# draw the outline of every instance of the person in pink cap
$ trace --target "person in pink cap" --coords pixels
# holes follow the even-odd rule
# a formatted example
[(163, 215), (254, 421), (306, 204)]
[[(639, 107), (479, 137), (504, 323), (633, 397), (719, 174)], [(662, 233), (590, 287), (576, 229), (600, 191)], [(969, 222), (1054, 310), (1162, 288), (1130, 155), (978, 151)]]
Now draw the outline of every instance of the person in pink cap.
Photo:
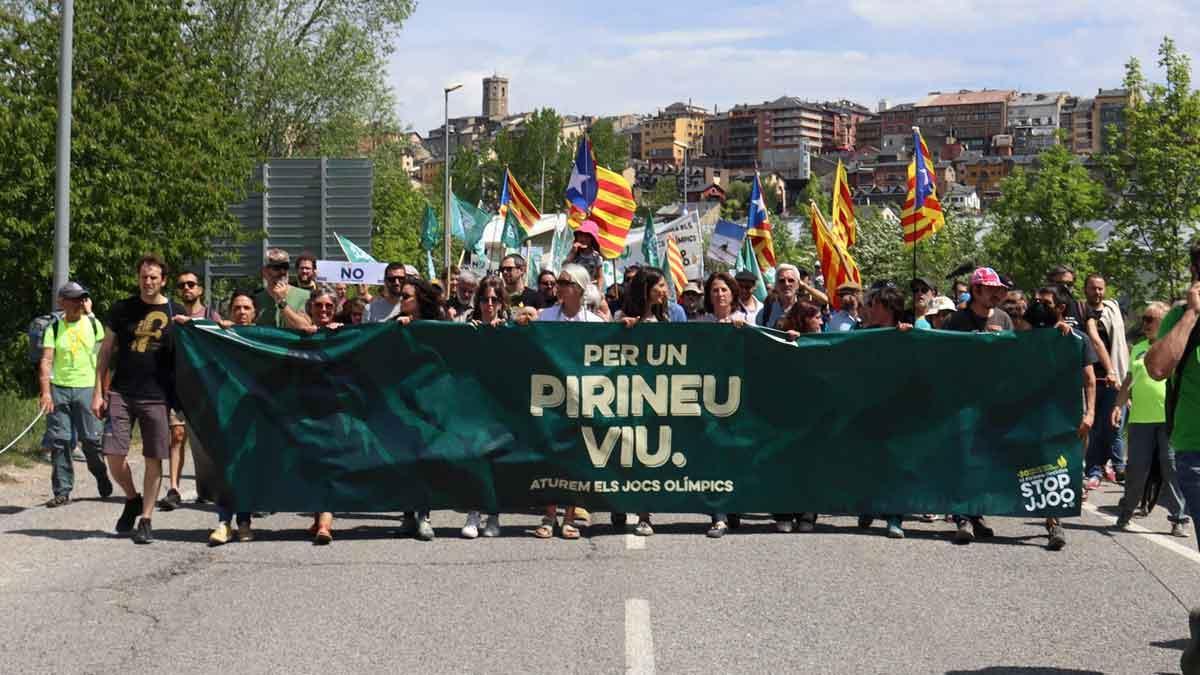
[(603, 279), (601, 270), (602, 260), (599, 251), (599, 244), (600, 232), (598, 223), (591, 219), (585, 219), (574, 232), (574, 240), (571, 250), (564, 259), (564, 263), (571, 262), (581, 265), (587, 271), (590, 279), (600, 287), (603, 288)]
[(982, 332), (1013, 331), (1013, 324), (1009, 316), (998, 308), (1006, 298), (1009, 289), (1001, 280), (998, 274), (991, 267), (982, 267), (975, 270), (971, 278), (970, 289), (970, 298), (967, 307), (954, 313), (943, 326), (943, 330), (950, 330), (966, 332)]

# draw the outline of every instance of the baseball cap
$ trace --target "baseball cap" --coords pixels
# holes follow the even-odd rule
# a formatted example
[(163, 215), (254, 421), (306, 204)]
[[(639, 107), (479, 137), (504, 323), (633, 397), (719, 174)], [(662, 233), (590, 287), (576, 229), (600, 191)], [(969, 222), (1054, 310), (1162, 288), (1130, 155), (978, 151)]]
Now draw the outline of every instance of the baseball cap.
[(936, 287), (926, 278), (920, 277), (914, 277), (910, 283), (910, 290), (915, 291), (923, 287), (931, 290)]
[(266, 251), (266, 265), (283, 264), (290, 264), (290, 256), (286, 250), (278, 248), (271, 248)]
[(1006, 287), (995, 270), (989, 267), (982, 267), (975, 270), (973, 274), (970, 282), (972, 286), (976, 285), (1006, 288)]
[(415, 266), (408, 264), (404, 265), (404, 272), (406, 276), (411, 276), (420, 277), (420, 274), (418, 270)]
[(58, 297), (69, 299), (76, 299), (89, 297), (89, 292), (82, 286), (78, 283), (73, 281), (68, 281), (58, 290)]
[(926, 316), (935, 315), (943, 311), (949, 311), (953, 312), (957, 309), (955, 303), (948, 296), (936, 296), (931, 302), (929, 308), (926, 313)]
[(682, 292), (682, 294), (695, 293), (699, 295), (703, 294), (701, 287), (695, 282), (688, 282)]

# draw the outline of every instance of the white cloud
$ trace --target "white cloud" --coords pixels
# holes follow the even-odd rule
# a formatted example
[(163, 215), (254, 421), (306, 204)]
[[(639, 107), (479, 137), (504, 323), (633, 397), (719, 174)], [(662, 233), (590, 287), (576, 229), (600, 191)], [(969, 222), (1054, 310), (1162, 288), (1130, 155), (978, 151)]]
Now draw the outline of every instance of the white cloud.
[(687, 47), (761, 39), (771, 36), (771, 31), (747, 28), (745, 29), (723, 29), (676, 31), (666, 31), (629, 35), (619, 39), (622, 44), (637, 47)]

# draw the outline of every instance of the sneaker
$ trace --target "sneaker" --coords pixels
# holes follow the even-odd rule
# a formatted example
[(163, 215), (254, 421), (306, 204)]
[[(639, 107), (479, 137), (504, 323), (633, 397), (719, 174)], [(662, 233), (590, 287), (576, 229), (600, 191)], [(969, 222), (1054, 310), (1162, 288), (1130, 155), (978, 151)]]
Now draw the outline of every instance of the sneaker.
[(610, 514), (610, 521), (614, 529), (623, 530), (627, 527), (627, 513), (620, 513), (614, 512)]
[(98, 494), (101, 499), (105, 499), (111, 496), (114, 490), (114, 487), (110, 479), (105, 475), (101, 479), (97, 479)]
[(585, 527), (590, 526), (591, 522), (591, 516), (590, 512), (582, 507), (576, 506), (575, 509), (575, 525)]
[(229, 523), (225, 522), (221, 522), (210, 534), (208, 540), (208, 546), (213, 547), (223, 545), (229, 541), (231, 534), (231, 528)]
[(473, 511), (468, 513), (466, 524), (461, 528), (461, 533), (464, 538), (471, 539), (476, 539), (479, 535), (480, 516), (478, 512)]
[(1115, 524), (1115, 528), (1119, 530), (1125, 530), (1129, 527), (1131, 520), (1131, 514), (1122, 513), (1119, 516)]
[(1180, 537), (1186, 537), (1188, 536), (1186, 523), (1182, 522), (1174, 522), (1170, 532), (1171, 536)]
[(805, 516), (803, 516), (797, 520), (796, 528), (799, 533), (810, 533), (814, 531), (815, 527), (815, 520)]
[(1061, 525), (1055, 524), (1048, 529), (1048, 541), (1047, 546), (1048, 550), (1057, 551), (1065, 547), (1066, 544), (1065, 533)]
[(79, 448), (78, 446), (72, 450), (72, 460), (75, 462), (86, 462), (87, 458)]
[(991, 527), (987, 525), (983, 517), (979, 517), (971, 519), (971, 523), (974, 534), (976, 538), (983, 539), (994, 537), (994, 531)]
[(775, 521), (775, 528), (778, 533), (789, 533), (793, 532), (794, 526), (793, 520), (781, 520)]
[(250, 523), (239, 523), (237, 529), (237, 540), (240, 542), (253, 542), (254, 536)]
[(133, 530), (135, 521), (143, 509), (143, 498), (139, 495), (131, 499), (126, 500), (122, 513), (115, 527), (115, 531), (122, 534), (131, 532)]
[(957, 524), (953, 540), (955, 544), (959, 544), (963, 545), (972, 543), (975, 537), (971, 530), (968, 521), (965, 520)]
[(1096, 476), (1088, 477), (1085, 483), (1085, 490), (1094, 490), (1099, 488), (1101, 484), (1100, 478)]
[(143, 517), (139, 519), (136, 527), (132, 535), (132, 539), (135, 544), (148, 544), (153, 541), (153, 537), (151, 525), (151, 519)]
[(489, 515), (486, 520), (482, 534), (484, 537), (491, 538), (498, 537), (501, 533), (500, 519), (499, 514), (494, 515)]
[(55, 495), (44, 504), (48, 508), (56, 508), (70, 503), (70, 499), (69, 495)]
[(869, 516), (859, 516), (858, 519), (857, 524), (860, 529), (866, 529), (870, 527), (873, 521), (873, 517)]
[(706, 534), (708, 538), (720, 538), (724, 536), (728, 528), (727, 524), (723, 521), (716, 521), (710, 527)]
[(1116, 473), (1111, 466), (1106, 466), (1104, 470), (1104, 475), (1106, 480), (1111, 483), (1117, 483), (1117, 477)]
[(419, 521), (417, 525), (416, 538), (422, 541), (432, 541), (435, 537), (435, 532), (428, 518), (418, 518)]
[(644, 537), (653, 535), (653, 529), (650, 520), (640, 520), (635, 528), (635, 534)]
[(887, 525), (887, 537), (894, 539), (901, 539), (905, 538), (905, 534), (902, 528), (900, 519), (889, 519)]
[(180, 507), (182, 502), (180, 494), (177, 490), (172, 488), (168, 490), (165, 497), (157, 502), (157, 507), (164, 511), (171, 511)]

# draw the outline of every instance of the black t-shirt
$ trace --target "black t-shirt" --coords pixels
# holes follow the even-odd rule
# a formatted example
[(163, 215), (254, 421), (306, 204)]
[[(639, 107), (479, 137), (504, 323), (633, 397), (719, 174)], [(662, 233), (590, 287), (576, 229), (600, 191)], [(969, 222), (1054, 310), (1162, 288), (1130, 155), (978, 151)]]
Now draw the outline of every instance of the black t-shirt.
[(116, 347), (112, 366), (115, 370), (111, 388), (124, 396), (136, 399), (166, 401), (173, 397), (173, 369), (172, 317), (177, 314), (186, 314), (182, 307), (170, 301), (156, 305), (149, 305), (136, 296), (114, 303), (105, 323), (114, 336)]
[(540, 310), (543, 306), (543, 300), (540, 292), (527, 287), (521, 294), (514, 294), (509, 297), (509, 306), (513, 308), (524, 307), (531, 307)]
[[(1101, 319), (1103, 310), (1093, 309), (1088, 306), (1086, 318), (1095, 320), (1097, 331), (1101, 341), (1107, 352), (1111, 353), (1112, 345), (1112, 337), (1109, 333), (1108, 329)], [(1108, 371), (1103, 367), (1102, 362), (1097, 359), (1094, 365), (1094, 369), (1097, 380), (1101, 380), (1107, 377)], [(1090, 338), (1088, 341), (1090, 347)]]
[(471, 308), (470, 302), (463, 302), (456, 295), (451, 298), (447, 304), (448, 308), (454, 309), (456, 313), (460, 315)]
[(992, 311), (990, 317), (980, 317), (969, 307), (954, 312), (942, 327), (942, 330), (965, 332), (988, 332), (987, 325), (996, 325), (1002, 330), (1013, 331), (1012, 320), (1004, 312)]

